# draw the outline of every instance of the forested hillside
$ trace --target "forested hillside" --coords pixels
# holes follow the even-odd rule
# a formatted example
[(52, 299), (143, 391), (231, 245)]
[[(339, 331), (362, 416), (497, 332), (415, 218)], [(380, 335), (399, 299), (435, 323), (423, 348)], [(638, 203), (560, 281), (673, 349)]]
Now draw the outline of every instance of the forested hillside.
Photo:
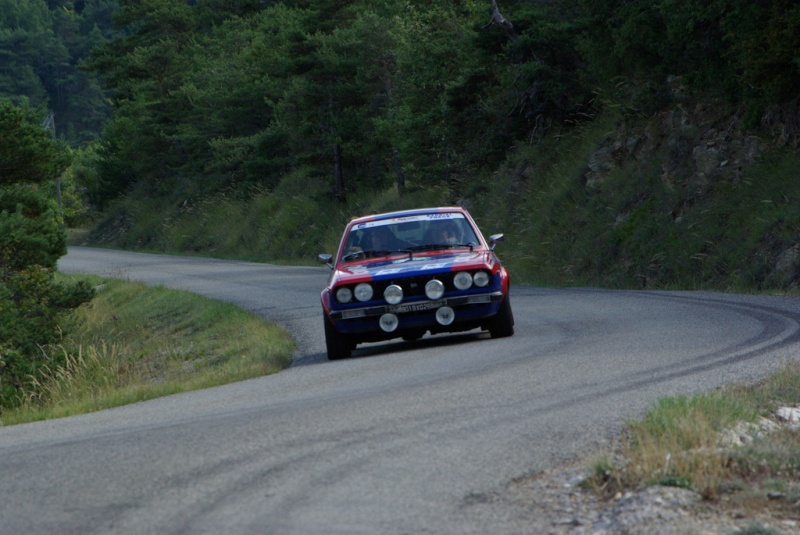
[(565, 0), (500, 2), (495, 11), (487, 0), (453, 2), (339, 1), (124, 1), (117, 22), (132, 33), (97, 50), (90, 66), (103, 78), (116, 110), (104, 133), (100, 165), (103, 182), (92, 197), (102, 206), (119, 194), (138, 187), (143, 194), (186, 200), (195, 195), (248, 184), (271, 190), (286, 174), (302, 171), (302, 180), (324, 181), (336, 202), (345, 202), (348, 192), (381, 188), (392, 182), (426, 185), (446, 184), (454, 197), (462, 196), (477, 179), (495, 170), (512, 147), (558, 134), (594, 117), (606, 105), (618, 103), (622, 86), (629, 113), (651, 114), (669, 104), (668, 76), (682, 76), (689, 89), (705, 92), (741, 109), (755, 127), (769, 105), (797, 97), (800, 77), (797, 66), (799, 7), (788, 0), (752, 3), (744, 0), (666, 0), (647, 2)]
[(80, 65), (94, 47), (119, 34), (113, 27), (112, 16), (119, 8), (117, 0), (81, 0), (73, 1), (51, 0), (0, 0), (0, 97), (9, 97), (18, 104), (27, 103), (50, 116), (50, 127), (55, 129), (58, 135), (75, 146), (97, 137), (112, 108), (95, 76), (81, 70)]
[[(305, 262), (334, 245), (342, 222), (365, 212), (426, 204), (466, 203), (488, 232), (505, 231), (509, 238), (503, 254), (523, 279), (545, 283), (629, 286), (789, 287), (798, 277), (800, 214), (795, 213), (800, 84), (800, 5), (790, 0), (655, 0), (648, 2), (572, 0), (470, 0), (453, 2), (201, 0), (0, 0), (3, 44), (0, 96), (28, 97), (32, 104), (59, 109), (70, 142), (100, 138), (81, 146), (71, 173), (91, 208), (103, 214), (90, 242), (155, 250)], [(100, 132), (96, 117), (105, 114), (104, 101), (113, 111)]]

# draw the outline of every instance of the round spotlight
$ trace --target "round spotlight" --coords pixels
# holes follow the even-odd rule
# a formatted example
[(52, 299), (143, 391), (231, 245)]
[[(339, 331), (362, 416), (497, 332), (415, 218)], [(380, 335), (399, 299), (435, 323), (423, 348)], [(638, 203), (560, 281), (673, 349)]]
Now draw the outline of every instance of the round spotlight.
[(347, 287), (340, 287), (336, 292), (336, 298), (339, 303), (348, 303), (352, 300), (353, 296), (352, 291)]
[(389, 285), (385, 290), (383, 295), (385, 299), (389, 304), (394, 305), (398, 304), (402, 301), (403, 297), (403, 291), (401, 287), (397, 285)]
[(399, 324), (399, 320), (397, 316), (391, 313), (387, 313), (382, 315), (379, 321), (380, 328), (385, 332), (392, 332), (396, 330)]
[(462, 290), (466, 290), (470, 288), (473, 283), (473, 279), (470, 273), (465, 271), (457, 272), (454, 278), (454, 284), (457, 289)]
[(490, 281), (490, 276), (487, 272), (483, 271), (477, 271), (473, 277), (475, 286), (484, 287), (488, 285)]
[(373, 289), (371, 285), (367, 283), (361, 283), (356, 286), (355, 291), (355, 295), (356, 299), (362, 302), (368, 301), (372, 298), (373, 294)]
[(436, 279), (432, 279), (426, 284), (425, 289), (425, 293), (428, 298), (432, 300), (437, 300), (441, 298), (444, 294), (445, 289), (443, 283)]
[(436, 319), (438, 323), (444, 326), (449, 325), (454, 322), (455, 316), (454, 310), (450, 307), (445, 306), (440, 308), (436, 311)]

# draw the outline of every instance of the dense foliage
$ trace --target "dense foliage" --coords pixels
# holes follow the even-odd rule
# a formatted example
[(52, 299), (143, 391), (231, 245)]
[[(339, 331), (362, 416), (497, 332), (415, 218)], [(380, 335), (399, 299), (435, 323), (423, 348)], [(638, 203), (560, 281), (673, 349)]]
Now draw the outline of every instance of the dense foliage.
[(111, 16), (118, 8), (117, 0), (0, 0), (0, 97), (10, 98), (16, 103), (27, 102), (33, 106), (52, 110), (58, 136), (75, 145), (97, 137), (103, 124), (109, 117), (111, 108), (95, 76), (80, 69), (81, 63), (93, 47), (99, 46), (116, 33)]
[[(332, 198), (345, 202), (348, 192), (376, 190), (396, 182), (398, 187), (447, 185), (453, 200), (473, 194), (513, 147), (537, 140), (591, 118), (599, 108), (622, 97), (630, 112), (649, 114), (669, 103), (668, 78), (679, 77), (692, 88), (727, 99), (757, 121), (767, 107), (794, 100), (799, 92), (800, 6), (789, 0), (657, 0), (649, 2), (570, 0), (509, 1), (463, 0), (459, 2), (191, 0), (0, 0), (0, 94), (53, 109), (60, 129), (71, 142), (92, 139), (106, 124), (99, 150), (91, 150), (92, 179), (85, 183), (90, 201), (100, 209), (125, 192), (168, 200), (168, 204), (192, 203), (205, 194), (243, 185), (271, 189), (284, 177), (301, 169), (302, 180), (325, 183)], [(97, 82), (98, 75), (110, 93), (113, 115), (106, 125), (108, 105)], [(93, 48), (89, 74), (80, 68)]]
[(8, 101), (0, 99), (0, 407), (19, 403), (19, 394), (47, 367), (55, 368), (59, 363), (41, 348), (45, 345), (58, 341), (63, 328), (63, 314), (91, 298), (91, 290), (86, 284), (68, 285), (54, 282), (54, 273), (58, 258), (66, 253), (66, 235), (57, 217), (55, 201), (46, 187), (70, 164), (70, 150), (62, 143), (53, 140), (50, 133), (39, 125), (35, 113), (15, 106)]
[(589, 118), (599, 105), (597, 93), (609, 98), (623, 86), (635, 113), (651, 113), (668, 102), (667, 79), (679, 75), (692, 87), (719, 95), (759, 116), (768, 105), (794, 98), (800, 88), (797, 60), (800, 8), (791, 1), (706, 0), (596, 3), (588, 0), (508, 1), (493, 15), (490, 2), (294, 1), (273, 2), (200, 0), (190, 2), (122, 0), (118, 22), (131, 32), (98, 49), (91, 64), (112, 92), (116, 112), (105, 130), (98, 162), (102, 179), (90, 193), (100, 207), (132, 187), (141, 195), (169, 197), (173, 203), (192, 202), (196, 196), (245, 184), (272, 189), (285, 174), (302, 168), (304, 180), (326, 182), (330, 196), (344, 202), (348, 191), (377, 189), (396, 181), (401, 192), (407, 182), (424, 186), (447, 183), (453, 200), (470, 194), (515, 144), (531, 141)]

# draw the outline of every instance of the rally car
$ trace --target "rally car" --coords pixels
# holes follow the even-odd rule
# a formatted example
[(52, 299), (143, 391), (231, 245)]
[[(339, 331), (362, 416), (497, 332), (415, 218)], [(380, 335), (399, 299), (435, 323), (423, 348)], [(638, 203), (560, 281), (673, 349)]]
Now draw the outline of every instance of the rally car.
[(400, 338), (409, 341), (431, 334), (466, 331), (481, 328), (495, 338), (511, 336), (514, 332), (514, 321), (509, 296), (509, 275), (494, 253), (494, 246), (504, 238), (502, 234), (491, 235), (486, 241), (468, 212), (460, 207), (444, 207), (393, 212), (353, 219), (346, 227), (336, 255), (322, 254), (318, 258), (333, 270), (321, 295), (327, 354), (330, 360), (348, 358), (358, 344)]

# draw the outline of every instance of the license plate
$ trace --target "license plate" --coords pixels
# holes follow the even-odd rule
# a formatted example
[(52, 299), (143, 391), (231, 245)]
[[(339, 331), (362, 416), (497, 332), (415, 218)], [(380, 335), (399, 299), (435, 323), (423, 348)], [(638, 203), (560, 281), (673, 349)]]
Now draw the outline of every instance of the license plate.
[(390, 308), (390, 312), (398, 314), (413, 312), (424, 311), (433, 309), (438, 308), (443, 305), (443, 301), (429, 301), (427, 302), (404, 305), (395, 306)]

